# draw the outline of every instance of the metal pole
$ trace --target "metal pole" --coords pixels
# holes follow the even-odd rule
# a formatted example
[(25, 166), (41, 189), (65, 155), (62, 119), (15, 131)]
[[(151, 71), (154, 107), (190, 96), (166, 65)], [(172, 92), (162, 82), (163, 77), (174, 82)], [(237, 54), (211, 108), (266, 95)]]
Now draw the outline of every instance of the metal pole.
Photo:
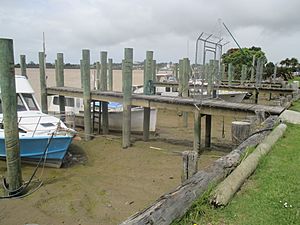
[(84, 110), (84, 126), (85, 136), (85, 140), (88, 141), (91, 139), (91, 105), (90, 86), (90, 51), (87, 49), (83, 49), (82, 52), (82, 67), (83, 65), (82, 72), (83, 90)]
[(43, 52), (39, 52), (39, 62), (40, 76), (40, 80), (41, 98), (41, 102), (42, 112), (46, 114), (48, 113), (47, 93), (46, 90), (47, 85), (46, 84), (45, 63), (45, 53)]
[(131, 128), (131, 114), (132, 82), (132, 78), (133, 56), (133, 49), (131, 48), (125, 48), (124, 58), (125, 58), (122, 63), (122, 71), (123, 93), (123, 116), (122, 137), (122, 148), (126, 148), (130, 147), (131, 143), (130, 144)]
[(14, 66), (13, 43), (13, 39), (2, 39), (1, 37), (0, 42), (0, 82), (2, 102), (3, 118), (4, 125), (5, 145), (6, 151), (7, 173), (8, 188), (11, 193), (21, 187), (22, 178), (21, 169), (20, 149), (19, 144), (19, 136), (17, 120), (17, 101), (15, 81)]

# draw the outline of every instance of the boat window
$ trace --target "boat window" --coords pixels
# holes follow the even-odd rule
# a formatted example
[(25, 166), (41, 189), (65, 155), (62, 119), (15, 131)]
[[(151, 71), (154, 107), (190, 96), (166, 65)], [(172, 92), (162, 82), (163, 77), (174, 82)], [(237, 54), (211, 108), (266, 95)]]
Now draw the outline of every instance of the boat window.
[[(68, 107), (74, 107), (75, 105), (75, 103), (74, 98), (66, 97), (65, 98), (65, 106)], [(53, 104), (55, 105), (59, 105), (59, 97), (57, 96), (56, 95), (53, 99)]]
[(32, 95), (33, 94), (27, 94), (23, 93), (22, 95), (29, 109), (29, 110), (38, 111), (38, 108), (36, 104)]
[(17, 96), (17, 111), (27, 111), (27, 110), (19, 94)]
[(171, 88), (170, 90), (170, 87), (167, 87), (165, 88), (166, 92), (170, 92)]
[(2, 113), (2, 100), (0, 98), (0, 113)]

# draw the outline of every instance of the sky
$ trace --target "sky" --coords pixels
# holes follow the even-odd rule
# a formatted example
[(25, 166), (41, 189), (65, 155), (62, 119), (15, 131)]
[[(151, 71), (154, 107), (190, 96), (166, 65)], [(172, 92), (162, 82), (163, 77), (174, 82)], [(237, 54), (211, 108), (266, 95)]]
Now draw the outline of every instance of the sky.
[[(221, 23), (225, 23), (241, 47), (259, 46), (265, 52), (268, 60), (276, 63), (286, 58), (297, 57), (300, 61), (300, 49), (299, 45), (300, 35), (300, 0), (186, 0), (42, 0), (0, 0), (0, 38), (10, 38), (14, 40), (15, 63), (19, 63), (19, 54), (25, 54), (27, 62), (33, 61), (38, 63), (38, 52), (43, 50), (43, 32), (45, 33), (47, 62), (53, 62), (58, 52), (64, 52), (64, 62), (79, 63), (83, 49), (90, 49), (92, 62), (99, 61), (101, 51), (107, 51), (110, 58), (117, 62), (122, 60), (125, 48), (129, 47), (134, 49), (134, 61), (143, 61), (147, 50), (154, 50), (154, 58), (159, 62), (175, 62), (184, 57), (189, 57), (193, 63), (195, 59), (195, 45), (197, 37), (203, 32), (223, 37), (224, 43), (230, 42), (223, 47), (223, 52), (237, 46)], [(199, 56), (203, 56), (203, 50), (199, 48)]]

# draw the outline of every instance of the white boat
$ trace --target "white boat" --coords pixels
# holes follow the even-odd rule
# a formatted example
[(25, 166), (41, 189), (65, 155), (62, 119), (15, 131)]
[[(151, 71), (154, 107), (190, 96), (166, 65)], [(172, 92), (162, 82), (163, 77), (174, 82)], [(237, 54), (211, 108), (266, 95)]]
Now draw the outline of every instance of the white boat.
[[(65, 97), (65, 105), (66, 105), (65, 109), (67, 115), (74, 115), (74, 122), (76, 126), (84, 126), (83, 119), (84, 106), (82, 98)], [(123, 110), (123, 106), (121, 103), (111, 102), (108, 105), (108, 110), (109, 130), (116, 131), (122, 131), (122, 124), (123, 118), (122, 114)], [(131, 112), (131, 131), (136, 132), (143, 132), (143, 120), (144, 112), (143, 107), (132, 107)], [(55, 114), (59, 113), (59, 100), (58, 96), (54, 95), (55, 96), (48, 96), (48, 109), (49, 113), (53, 113)], [(150, 116), (150, 126), (149, 130), (152, 132), (156, 131), (157, 110), (151, 107)], [(96, 107), (96, 111), (98, 111), (98, 104), (96, 101), (95, 105)], [(95, 121), (98, 122), (98, 118), (96, 118)]]
[[(38, 104), (34, 96), (34, 92), (27, 78), (23, 76), (15, 75), (17, 99), (17, 109), (20, 145), (20, 154), (22, 161), (30, 161), (28, 162), (38, 161), (43, 157), (47, 164), (48, 165), (60, 167), (64, 157), (72, 140), (72, 139), (76, 132), (74, 130), (67, 128), (65, 124), (58, 118), (42, 113)], [(6, 158), (3, 118), (1, 95), (1, 89), (0, 92), (0, 158)]]

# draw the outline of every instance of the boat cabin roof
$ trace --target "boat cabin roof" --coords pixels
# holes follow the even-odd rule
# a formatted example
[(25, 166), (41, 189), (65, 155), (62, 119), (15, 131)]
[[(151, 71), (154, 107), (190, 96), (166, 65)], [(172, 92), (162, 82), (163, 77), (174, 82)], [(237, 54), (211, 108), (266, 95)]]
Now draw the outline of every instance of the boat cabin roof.
[[(31, 86), (28, 80), (25, 76), (17, 75), (15, 75), (16, 92), (17, 93), (24, 93), (33, 94), (34, 92), (34, 91)], [(0, 88), (0, 94), (1, 92), (1, 86)]]

